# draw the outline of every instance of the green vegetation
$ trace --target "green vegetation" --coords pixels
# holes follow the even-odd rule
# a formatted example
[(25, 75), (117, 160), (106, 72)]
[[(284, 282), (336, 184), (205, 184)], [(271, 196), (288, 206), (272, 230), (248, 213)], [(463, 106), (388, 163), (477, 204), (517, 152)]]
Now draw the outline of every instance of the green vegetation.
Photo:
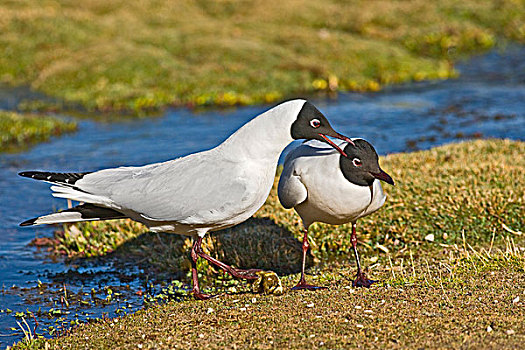
[[(213, 283), (211, 291), (226, 287), (234, 289), (216, 299), (200, 302), (188, 296), (181, 302), (161, 303), (122, 318), (86, 324), (72, 330), (69, 335), (55, 339), (21, 342), (17, 348), (71, 349), (84, 348), (127, 348), (141, 344), (142, 348), (233, 348), (354, 348), (361, 346), (376, 348), (518, 348), (525, 340), (523, 277), (525, 273), (525, 224), (524, 220), (525, 180), (523, 176), (525, 143), (505, 140), (481, 140), (443, 146), (422, 152), (389, 155), (380, 159), (382, 166), (396, 181), (396, 187), (384, 187), (389, 197), (383, 209), (358, 222), (359, 247), (364, 266), (368, 266), (370, 278), (382, 281), (370, 289), (351, 289), (355, 269), (347, 226), (316, 225), (312, 232), (313, 253), (321, 262), (309, 279), (330, 289), (314, 292), (292, 292), (287, 289), (283, 296), (251, 294), (249, 286), (229, 283), (222, 278), (205, 279), (204, 285)], [(301, 237), (299, 216), (277, 205), (275, 187), (267, 202), (253, 220), (207, 239), (206, 249), (209, 253), (238, 266), (297, 271), (300, 257), (300, 243), (292, 236)], [(190, 246), (187, 240), (148, 233), (139, 235), (141, 227), (132, 227), (129, 240), (119, 246), (107, 245), (125, 265), (126, 259), (156, 272), (167, 269), (184, 276), (189, 267), (184, 250)], [(67, 246), (70, 257), (73, 251), (96, 251), (83, 244), (81, 249), (75, 248), (75, 244), (58, 236), (59, 247)], [(290, 288), (298, 280), (298, 274), (282, 276), (283, 285)], [(74, 227), (85, 232), (97, 226), (82, 224)], [(114, 228), (128, 223), (114, 222)]]
[[(0, 81), (15, 85), (23, 84), (61, 100), (66, 108), (81, 106), (89, 110), (117, 110), (138, 112), (170, 105), (225, 105), (270, 102), (289, 96), (321, 90), (375, 91), (388, 84), (427, 79), (443, 79), (455, 76), (453, 62), (464, 55), (486, 50), (506, 40), (525, 41), (525, 3), (519, 0), (367, 1), (318, 1), (314, 0), (270, 1), (245, 0), (185, 1), (149, 0), (136, 2), (88, 0), (80, 2), (67, 0), (19, 1), (3, 1), (0, 8)], [(46, 106), (46, 101), (29, 101), (20, 105), (29, 109), (38, 109)]]
[(69, 132), (76, 130), (76, 123), (72, 122), (67, 122), (54, 117), (15, 113), (15, 112), (0, 111), (0, 152), (11, 152), (25, 149), (29, 146), (38, 142), (42, 142), (47, 140), (51, 137), (61, 135), (62, 133)]

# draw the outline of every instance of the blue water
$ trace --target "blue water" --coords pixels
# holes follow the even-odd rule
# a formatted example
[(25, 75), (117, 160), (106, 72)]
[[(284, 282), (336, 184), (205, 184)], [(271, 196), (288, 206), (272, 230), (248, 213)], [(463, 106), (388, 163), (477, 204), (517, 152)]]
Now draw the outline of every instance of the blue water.
[[(126, 313), (143, 306), (142, 298), (134, 293), (145, 283), (139, 280), (123, 281), (111, 265), (78, 266), (60, 261), (54, 262), (28, 244), (34, 237), (52, 236), (52, 227), (19, 228), (17, 224), (26, 219), (64, 207), (65, 203), (50, 196), (49, 185), (18, 177), (16, 173), (23, 170), (88, 171), (124, 165), (139, 165), (166, 160), (213, 147), (254, 116), (266, 110), (271, 106), (256, 106), (224, 110), (209, 110), (197, 113), (184, 109), (169, 110), (161, 117), (127, 120), (110, 123), (81, 120), (77, 133), (58, 138), (19, 154), (0, 154), (0, 220), (3, 229), (0, 233), (0, 299), (0, 332), (0, 346), (3, 347), (23, 338), (13, 312), (40, 309), (47, 311), (52, 307), (71, 312), (62, 317), (61, 321), (99, 317), (103, 312), (114, 318), (116, 308), (126, 305)], [(495, 52), (472, 59), (457, 66), (462, 75), (456, 80), (412, 84), (390, 88), (380, 93), (340, 94), (337, 99), (318, 98), (310, 99), (328, 118), (336, 130), (351, 137), (363, 137), (372, 142), (380, 154), (417, 150), (470, 138), (508, 138), (518, 140), (525, 140), (525, 47), (511, 47), (503, 52)], [(39, 281), (59, 291), (64, 282), (69, 293), (97, 291), (104, 285), (111, 285), (116, 288), (129, 285), (129, 293), (118, 302), (112, 302), (105, 306), (87, 305), (83, 308), (66, 308), (58, 297), (46, 296), (34, 301), (21, 288), (36, 287)], [(17, 97), (8, 91), (0, 91), (0, 108), (14, 108)], [(58, 324), (54, 319), (39, 317), (39, 333), (52, 324)], [(74, 279), (75, 272), (93, 274), (90, 278)], [(100, 292), (98, 296), (105, 299), (104, 293)], [(35, 321), (28, 319), (32, 328)], [(15, 311), (6, 314), (6, 308)]]

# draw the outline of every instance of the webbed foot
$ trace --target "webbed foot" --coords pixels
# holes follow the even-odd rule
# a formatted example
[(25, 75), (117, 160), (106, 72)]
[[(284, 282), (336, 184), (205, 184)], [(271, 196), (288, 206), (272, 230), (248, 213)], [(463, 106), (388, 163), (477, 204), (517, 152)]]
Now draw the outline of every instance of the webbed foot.
[(365, 273), (360, 271), (359, 273), (358, 271), (357, 277), (352, 283), (352, 287), (363, 287), (370, 288), (370, 286), (374, 283), (378, 282), (379, 281), (371, 280), (370, 280), (367, 278)]

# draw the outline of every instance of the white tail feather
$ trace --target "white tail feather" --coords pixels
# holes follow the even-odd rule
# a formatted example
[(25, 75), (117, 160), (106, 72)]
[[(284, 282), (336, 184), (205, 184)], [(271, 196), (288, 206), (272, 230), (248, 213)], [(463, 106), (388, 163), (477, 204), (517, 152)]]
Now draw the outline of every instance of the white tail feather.
[(39, 217), (34, 221), (33, 225), (47, 224), (64, 223), (72, 222), (87, 221), (97, 220), (100, 218), (95, 218), (83, 219), (81, 213), (77, 212), (62, 212), (60, 213), (55, 213)]
[(53, 191), (52, 196), (59, 198), (64, 198), (69, 199), (80, 202), (87, 203), (97, 204), (111, 208), (112, 207), (112, 201), (105, 197), (94, 195), (84, 192), (76, 190), (74, 188), (59, 186), (51, 186), (51, 190)]

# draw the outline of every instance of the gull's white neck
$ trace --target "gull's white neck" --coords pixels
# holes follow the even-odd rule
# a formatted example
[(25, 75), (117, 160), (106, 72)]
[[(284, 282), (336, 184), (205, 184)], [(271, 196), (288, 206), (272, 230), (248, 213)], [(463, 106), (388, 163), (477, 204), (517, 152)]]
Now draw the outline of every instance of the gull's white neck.
[(277, 163), (279, 156), (283, 150), (293, 139), (291, 136), (291, 127), (306, 101), (304, 100), (293, 100), (281, 104), (256, 117), (243, 126), (216, 148), (226, 157), (231, 156), (240, 161), (247, 160), (269, 161)]

